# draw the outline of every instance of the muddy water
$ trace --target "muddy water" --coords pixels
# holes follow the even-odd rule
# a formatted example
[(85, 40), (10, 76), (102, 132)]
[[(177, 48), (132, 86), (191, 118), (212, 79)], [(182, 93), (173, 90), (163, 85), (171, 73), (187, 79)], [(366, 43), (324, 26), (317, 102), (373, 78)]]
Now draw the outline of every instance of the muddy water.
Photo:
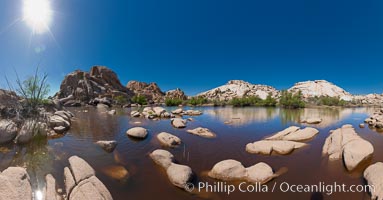
[[(73, 155), (78, 155), (90, 163), (95, 169), (98, 177), (107, 187), (115, 199), (198, 199), (202, 198), (213, 199), (343, 199), (370, 199), (369, 193), (363, 192), (350, 193), (338, 192), (331, 195), (319, 192), (315, 193), (309, 192), (304, 193), (282, 192), (278, 187), (284, 182), (291, 184), (317, 184), (321, 183), (332, 184), (361, 185), (366, 184), (362, 177), (364, 166), (351, 173), (346, 171), (341, 161), (329, 162), (326, 157), (322, 157), (321, 153), (323, 144), (331, 129), (335, 129), (345, 124), (352, 124), (361, 137), (371, 142), (375, 149), (374, 155), (366, 164), (383, 161), (383, 135), (367, 127), (362, 129), (358, 126), (374, 109), (363, 108), (286, 110), (275, 108), (224, 108), (202, 107), (203, 115), (193, 117), (194, 121), (189, 123), (185, 129), (175, 129), (170, 124), (170, 120), (163, 120), (155, 121), (129, 117), (130, 109), (118, 110), (117, 115), (113, 116), (98, 112), (91, 108), (86, 108), (87, 112), (80, 112), (84, 109), (72, 109), (76, 116), (71, 129), (65, 137), (46, 141), (40, 141), (24, 146), (9, 145), (1, 148), (0, 159), (0, 171), (9, 166), (24, 166), (28, 169), (35, 191), (43, 189), (44, 183), (44, 176), (48, 173), (52, 173), (60, 187), (63, 188), (63, 168), (68, 165), (68, 158)], [(267, 184), (268, 192), (250, 192), (243, 193), (238, 191), (238, 183), (225, 182), (227, 185), (234, 184), (237, 190), (229, 195), (224, 192), (204, 192), (192, 195), (171, 185), (164, 171), (159, 167), (155, 165), (148, 155), (152, 151), (161, 147), (155, 136), (162, 131), (171, 133), (181, 138), (183, 143), (180, 147), (173, 149), (166, 149), (173, 153), (179, 163), (190, 166), (197, 176), (197, 182), (207, 182), (213, 185), (217, 181), (206, 176), (206, 171), (212, 168), (217, 162), (227, 159), (234, 159), (243, 163), (247, 167), (259, 162), (266, 162), (276, 170), (287, 168), (287, 172)], [(309, 142), (309, 146), (284, 156), (277, 155), (269, 156), (250, 154), (245, 151), (245, 144), (256, 141), (292, 125), (305, 126), (298, 123), (301, 118), (320, 116), (323, 120), (322, 124), (312, 126), (320, 130), (319, 135)], [(149, 136), (144, 141), (133, 140), (125, 135), (126, 130), (135, 126), (141, 126), (149, 129)], [(115, 180), (104, 171), (112, 166), (124, 166), (129, 172), (129, 178), (124, 181)], [(187, 129), (200, 126), (206, 127), (217, 133), (217, 138), (211, 139), (203, 138), (186, 133)], [(93, 143), (99, 140), (117, 140), (119, 144), (113, 153), (107, 153)], [(274, 192), (269, 191), (276, 185)], [(232, 124), (225, 124), (229, 120)], [(177, 108), (166, 108), (170, 110)]]

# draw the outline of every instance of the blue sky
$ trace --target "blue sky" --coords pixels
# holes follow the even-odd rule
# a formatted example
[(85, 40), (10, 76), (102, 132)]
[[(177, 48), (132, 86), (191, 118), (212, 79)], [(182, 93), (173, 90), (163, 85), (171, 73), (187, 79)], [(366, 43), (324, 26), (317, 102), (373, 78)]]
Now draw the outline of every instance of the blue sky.
[[(53, 20), (50, 26), (51, 33), (32, 35), (31, 28), (21, 21), (12, 23), (22, 17), (23, 0), (0, 0), (0, 68), (10, 79), (14, 79), (14, 69), (23, 77), (31, 73), (39, 63), (41, 70), (48, 73), (52, 92), (56, 92), (65, 74), (78, 69), (87, 70), (94, 65), (106, 65), (115, 71), (124, 85), (130, 80), (157, 82), (163, 90), (179, 87), (191, 95), (223, 84), (232, 79), (241, 79), (254, 83), (271, 85), (279, 89), (285, 89), (300, 81), (319, 79), (326, 79), (353, 93), (383, 93), (383, 2), (378, 0), (372, 1), (340, 0), (261, 0), (231, 0), (126, 0), (116, 1), (94, 0), (52, 0)], [(0, 87), (6, 87), (5, 81), (0, 78)]]

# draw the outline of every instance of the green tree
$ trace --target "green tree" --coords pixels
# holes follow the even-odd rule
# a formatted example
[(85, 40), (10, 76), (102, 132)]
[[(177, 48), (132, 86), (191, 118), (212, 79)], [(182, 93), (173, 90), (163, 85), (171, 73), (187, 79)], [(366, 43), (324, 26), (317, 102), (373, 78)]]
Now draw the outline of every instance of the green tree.
[(183, 100), (181, 99), (176, 98), (172, 99), (170, 98), (166, 98), (165, 101), (166, 106), (177, 106), (182, 104), (183, 102)]
[(303, 92), (299, 91), (295, 93), (290, 92), (286, 91), (282, 91), (281, 97), (279, 102), (280, 106), (284, 107), (285, 108), (301, 108), (305, 107), (305, 103), (303, 100), (302, 93)]
[(137, 96), (133, 96), (131, 99), (131, 102), (134, 103), (140, 104), (141, 105), (145, 105), (147, 104), (147, 100), (145, 96), (141, 95), (135, 95)]

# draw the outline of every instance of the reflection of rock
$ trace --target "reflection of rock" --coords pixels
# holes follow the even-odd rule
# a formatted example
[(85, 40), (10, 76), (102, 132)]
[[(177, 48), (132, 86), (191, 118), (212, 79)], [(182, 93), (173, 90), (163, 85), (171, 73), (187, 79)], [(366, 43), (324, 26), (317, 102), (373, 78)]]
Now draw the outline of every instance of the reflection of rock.
[(354, 129), (351, 125), (345, 125), (340, 128), (333, 131), (330, 134), (327, 138), (323, 147), (323, 151), (322, 151), (324, 155), (329, 155), (329, 160), (337, 160), (343, 158), (344, 163), (347, 169), (350, 171), (357, 167), (358, 165), (372, 155), (374, 150), (373, 146), (367, 141), (358, 136)]
[(364, 172), (364, 177), (367, 181), (369, 186), (373, 187), (374, 188), (370, 191), (371, 193), (371, 199), (383, 199), (383, 164), (382, 162), (378, 162), (374, 164), (369, 166)]
[(300, 142), (296, 141), (302, 141), (310, 139), (320, 132), (316, 129), (308, 127), (301, 129), (295, 126), (290, 127), (285, 129), (263, 140), (252, 143), (246, 144), (246, 151), (250, 153), (255, 153), (264, 154), (268, 155), (274, 152), (283, 155), (288, 154), (292, 152), (296, 149), (302, 148), (307, 144)]
[(132, 137), (139, 138), (143, 139), (146, 138), (146, 137), (148, 133), (146, 129), (141, 127), (135, 127), (130, 129), (125, 133), (128, 135)]
[(236, 126), (249, 124), (255, 122), (260, 122), (268, 120), (275, 118), (279, 115), (279, 109), (273, 108), (251, 107), (244, 108), (222, 107), (223, 108), (215, 109), (205, 109), (204, 113), (218, 119), (226, 124), (230, 124)]
[(103, 183), (95, 176), (95, 172), (93, 168), (84, 160), (76, 156), (69, 157), (70, 170), (67, 168), (64, 169), (64, 172), (66, 188), (67, 196), (69, 200), (99, 199), (111, 200), (113, 199), (110, 193)]
[(0, 144), (9, 142), (13, 140), (16, 137), (17, 133), (17, 125), (13, 122), (9, 120), (0, 120)]
[(187, 132), (188, 132), (195, 135), (202, 136), (200, 137), (212, 138), (216, 137), (216, 134), (212, 132), (208, 129), (206, 128), (199, 127), (191, 130), (187, 130)]
[(129, 173), (125, 168), (125, 167), (118, 165), (112, 165), (114, 166), (109, 166), (102, 169), (102, 172), (108, 176), (116, 180), (120, 181), (124, 181), (129, 177)]
[(197, 110), (185, 110), (187, 111), (183, 111), (182, 114), (185, 115), (194, 116), (198, 115), (202, 115), (202, 112)]
[(186, 126), (186, 120), (179, 118), (173, 118), (175, 119), (171, 119), (171, 124), (176, 128), (185, 128)]
[(27, 173), (25, 169), (20, 167), (10, 167), (6, 169), (0, 174), (0, 199), (9, 200), (22, 200), (20, 199), (31, 200), (32, 198), (32, 192), (29, 175)]
[(113, 140), (111, 141), (97, 141), (96, 144), (103, 148), (105, 151), (109, 152), (113, 152), (117, 145), (117, 141)]
[(226, 181), (234, 181), (245, 180), (252, 183), (258, 183), (262, 184), (267, 182), (276, 177), (271, 167), (265, 163), (262, 162), (254, 165), (248, 168), (246, 168), (239, 162), (235, 160), (224, 160), (214, 165), (212, 169), (208, 174), (210, 177), (221, 180)]
[(157, 135), (157, 139), (159, 140), (161, 144), (169, 147), (175, 147), (179, 145), (180, 143), (181, 145), (181, 139), (176, 136), (173, 135), (165, 132), (162, 132)]
[(182, 165), (174, 163), (174, 157), (170, 152), (163, 150), (158, 149), (152, 152), (150, 155), (154, 162), (159, 165), (166, 170), (167, 175), (171, 183), (176, 186), (180, 188), (185, 189), (185, 186), (192, 181), (193, 177), (193, 174), (191, 168), (185, 165)]

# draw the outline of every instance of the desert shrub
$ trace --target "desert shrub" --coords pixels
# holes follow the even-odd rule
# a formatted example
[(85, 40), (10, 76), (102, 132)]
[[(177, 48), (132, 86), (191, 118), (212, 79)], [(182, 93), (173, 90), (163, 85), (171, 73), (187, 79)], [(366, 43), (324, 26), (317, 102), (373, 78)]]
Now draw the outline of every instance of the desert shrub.
[(286, 91), (282, 91), (281, 97), (279, 103), (280, 106), (286, 108), (301, 108), (305, 107), (305, 103), (303, 100), (302, 93), (303, 92), (299, 91), (295, 93), (290, 92)]
[(147, 100), (145, 96), (139, 95), (135, 95), (137, 96), (133, 96), (131, 99), (131, 102), (134, 103), (140, 104), (141, 105), (145, 105), (147, 104)]
[(166, 98), (165, 101), (166, 106), (177, 106), (183, 103), (183, 100), (181, 99), (176, 98), (172, 99), (170, 98)]
[(236, 107), (253, 106), (276, 106), (277, 102), (277, 100), (273, 98), (271, 92), (264, 101), (263, 99), (262, 99), (258, 96), (252, 96), (237, 98), (233, 98), (230, 102), (230, 104)]
[(126, 96), (120, 95), (118, 96), (117, 96), (113, 98), (116, 103), (120, 105), (123, 105), (128, 103), (128, 100)]
[(208, 103), (208, 100), (206, 98), (202, 97), (193, 97), (187, 102), (190, 104), (194, 106), (200, 105)]

